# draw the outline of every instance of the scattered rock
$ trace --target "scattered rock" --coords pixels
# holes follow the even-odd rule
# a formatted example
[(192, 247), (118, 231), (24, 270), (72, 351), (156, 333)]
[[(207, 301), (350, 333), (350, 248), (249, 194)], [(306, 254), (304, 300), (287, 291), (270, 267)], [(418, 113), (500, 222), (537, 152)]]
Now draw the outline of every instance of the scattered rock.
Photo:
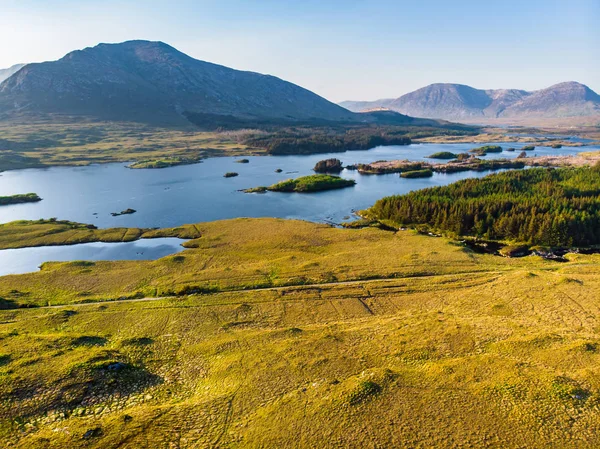
[(90, 429), (85, 432), (83, 436), (83, 440), (84, 439), (96, 438), (102, 436), (103, 432), (101, 428), (99, 427), (95, 427), (97, 428)]
[(136, 210), (129, 208), (118, 213), (116, 212), (111, 213), (111, 214), (113, 217), (123, 215), (132, 214), (137, 212)]
[(116, 362), (108, 365), (107, 365), (106, 369), (110, 371), (120, 371), (126, 368), (127, 366), (128, 365), (122, 362)]
[(313, 170), (318, 173), (340, 173), (343, 169), (342, 163), (339, 159), (334, 158), (318, 161)]

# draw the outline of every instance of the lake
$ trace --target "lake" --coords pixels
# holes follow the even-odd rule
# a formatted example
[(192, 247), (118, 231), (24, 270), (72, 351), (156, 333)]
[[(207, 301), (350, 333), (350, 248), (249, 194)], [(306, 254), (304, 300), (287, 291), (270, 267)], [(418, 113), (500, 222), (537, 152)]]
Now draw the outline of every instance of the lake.
[[(490, 172), (464, 172), (452, 174), (435, 174), (430, 178), (404, 179), (397, 174), (377, 175), (361, 175), (355, 171), (344, 170), (340, 176), (356, 180), (356, 185), (349, 188), (308, 194), (272, 192), (261, 194), (247, 194), (239, 191), (250, 187), (265, 186), (290, 178), (313, 174), (312, 169), (317, 161), (333, 157), (341, 159), (344, 165), (394, 159), (427, 160), (427, 156), (439, 151), (464, 152), (484, 144), (415, 144), (407, 146), (376, 147), (372, 150), (297, 156), (265, 156), (247, 157), (249, 164), (237, 163), (235, 158), (225, 157), (208, 159), (198, 164), (160, 169), (131, 170), (123, 164), (94, 165), (83, 167), (58, 167), (9, 171), (0, 174), (0, 195), (34, 192), (44, 198), (41, 202), (0, 207), (0, 223), (23, 219), (31, 220), (54, 217), (104, 227), (174, 227), (182, 224), (240, 217), (267, 217), (290, 218), (321, 222), (338, 223), (352, 218), (353, 212), (366, 208), (382, 197), (434, 186), (445, 185), (465, 178), (486, 176)], [(44, 261), (95, 260), (143, 260), (156, 259), (182, 250), (179, 239), (154, 239), (123, 243), (93, 243), (68, 246), (0, 250), (0, 275), (33, 271)], [(554, 149), (549, 147), (538, 147), (528, 155), (567, 155), (600, 149), (596, 147)], [(515, 158), (526, 144), (500, 143), (503, 148), (514, 147), (517, 151), (490, 154), (484, 158)], [(128, 208), (137, 210), (135, 214), (112, 217), (111, 212), (119, 212)], [(239, 172), (239, 177), (223, 178), (225, 172)]]
[[(381, 175), (361, 175), (357, 172), (344, 170), (340, 176), (357, 180), (356, 187), (309, 194), (270, 192), (263, 194), (248, 194), (238, 191), (246, 188), (272, 184), (289, 178), (312, 174), (312, 169), (317, 161), (332, 157), (340, 158), (344, 164), (365, 163), (387, 159), (427, 160), (426, 156), (439, 151), (464, 152), (484, 144), (415, 144), (407, 146), (378, 147), (370, 150), (298, 156), (264, 156), (248, 157), (249, 164), (236, 163), (234, 158), (227, 157), (207, 159), (198, 164), (160, 169), (131, 170), (124, 164), (111, 164), (80, 167), (58, 167), (4, 172), (0, 176), (0, 195), (35, 192), (43, 198), (42, 202), (0, 207), (0, 223), (21, 219), (57, 218), (93, 224), (99, 227), (171, 227), (183, 224), (239, 217), (274, 217), (338, 223), (346, 219), (355, 211), (366, 208), (382, 197), (428, 187), (448, 184), (464, 178), (485, 176), (490, 173), (465, 172), (452, 174), (434, 174), (432, 178), (404, 179), (395, 174)], [(538, 147), (528, 155), (567, 155), (600, 148), (596, 147), (554, 149), (547, 147)], [(502, 143), (503, 148), (515, 147), (518, 151), (490, 154), (485, 158), (516, 157), (524, 144)], [(128, 208), (137, 210), (136, 214), (113, 217), (111, 212), (119, 212)], [(223, 173), (237, 171), (238, 177), (224, 178)], [(274, 173), (279, 167), (283, 173)]]
[(113, 260), (153, 260), (185, 250), (181, 245), (185, 240), (174, 238), (159, 238), (155, 239), (142, 239), (134, 242), (112, 243), (102, 243), (98, 242), (73, 245), (9, 249), (0, 251), (0, 276), (11, 274), (17, 274), (36, 271), (43, 262), (52, 261), (64, 261), (85, 260), (90, 261)]

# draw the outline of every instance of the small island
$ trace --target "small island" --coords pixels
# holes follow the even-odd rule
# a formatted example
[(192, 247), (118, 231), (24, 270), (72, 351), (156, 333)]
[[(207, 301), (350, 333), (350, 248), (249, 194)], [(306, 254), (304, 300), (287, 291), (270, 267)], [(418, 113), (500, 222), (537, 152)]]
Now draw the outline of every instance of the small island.
[(131, 214), (136, 213), (136, 210), (129, 208), (118, 213), (116, 212), (111, 213), (111, 214), (113, 217), (123, 215)]
[(242, 190), (247, 193), (263, 193), (267, 191), (282, 192), (291, 192), (306, 193), (337, 189), (354, 186), (356, 181), (342, 178), (335, 176), (319, 174), (301, 177), (296, 179), (291, 179), (283, 181), (267, 187), (259, 187)]
[(444, 151), (440, 152), (438, 152), (430, 155), (428, 158), (433, 159), (445, 159), (443, 160), (455, 159), (458, 157), (455, 153)]
[(529, 146), (525, 146), (520, 149), (523, 151), (533, 151), (535, 148), (535, 146), (531, 145), (527, 145)]
[(339, 159), (335, 158), (318, 161), (313, 170), (318, 173), (340, 173), (343, 169), (342, 163)]
[(239, 175), (237, 172), (228, 172), (224, 174), (223, 177), (227, 178), (236, 177)]
[(128, 168), (133, 169), (158, 169), (176, 166), (181, 165), (188, 165), (202, 162), (201, 158), (192, 158), (173, 157), (169, 158), (155, 159), (150, 159), (137, 161), (129, 165)]
[(405, 178), (423, 178), (432, 177), (434, 172), (430, 169), (423, 169), (421, 170), (417, 170), (402, 172), (400, 173), (400, 177)]
[(41, 198), (35, 193), (29, 193), (25, 194), (18, 194), (10, 196), (0, 196), (0, 205), (9, 205), (20, 204), (24, 203), (37, 202), (41, 201)]
[[(467, 155), (459, 154), (457, 159), (442, 163), (436, 163), (418, 162), (406, 160), (379, 161), (368, 164), (358, 164), (356, 167), (359, 173), (367, 175), (377, 175), (393, 173), (405, 173), (426, 171), (430, 171), (440, 173), (452, 173), (468, 171), (480, 171), (506, 169), (514, 168), (519, 169), (525, 167), (525, 162), (512, 159), (500, 159), (484, 160)], [(429, 176), (422, 172), (422, 176), (412, 175), (404, 176), (407, 178)]]
[(234, 161), (234, 162), (239, 163), (248, 163), (250, 162), (249, 159), (245, 159), (245, 158), (243, 159), (239, 159)]
[(470, 150), (469, 152), (475, 154), (475, 155), (484, 156), (488, 154), (489, 153), (499, 153), (503, 151), (501, 146), (493, 145), (485, 145), (487, 146), (478, 147)]

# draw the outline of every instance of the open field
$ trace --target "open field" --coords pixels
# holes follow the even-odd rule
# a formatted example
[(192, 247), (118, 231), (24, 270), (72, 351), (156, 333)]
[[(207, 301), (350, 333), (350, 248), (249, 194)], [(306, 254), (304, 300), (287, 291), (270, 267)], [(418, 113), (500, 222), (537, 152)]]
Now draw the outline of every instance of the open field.
[[(192, 230), (202, 236), (185, 242), (186, 251), (155, 261), (123, 261), (86, 263), (72, 262), (46, 263), (40, 272), (0, 277), (0, 296), (8, 305), (39, 306), (75, 303), (133, 297), (158, 297), (208, 291), (243, 290), (270, 287), (327, 283), (333, 282), (507, 270), (513, 267), (546, 266), (554, 269), (556, 264), (530, 258), (518, 259), (505, 259), (487, 255), (476, 255), (449, 241), (416, 234), (411, 231), (395, 233), (372, 228), (357, 230), (345, 230), (307, 222), (276, 219), (237, 219), (195, 224)], [(172, 236), (172, 230), (158, 230), (149, 235), (158, 237)], [(116, 229), (105, 232), (117, 233)], [(191, 230), (187, 237), (193, 237)]]
[[(197, 225), (202, 235), (183, 253), (154, 262), (70, 263), (48, 265), (39, 273), (0, 278), (0, 294), (6, 306), (68, 304), (51, 308), (0, 310), (0, 440), (7, 447), (185, 448), (190, 447), (529, 447), (597, 447), (600, 443), (599, 269), (600, 256), (569, 255), (566, 263), (549, 262), (537, 257), (511, 259), (475, 254), (442, 238), (373, 229), (343, 230), (305, 222), (268, 219), (242, 219)], [(187, 285), (213, 285), (216, 293), (142, 301), (103, 301), (138, 292), (148, 296)], [(86, 299), (104, 302), (81, 305)]]
[(29, 125), (6, 123), (0, 124), (0, 170), (56, 165), (86, 165), (94, 163), (137, 161), (145, 161), (146, 165), (153, 165), (148, 161), (166, 161), (172, 164), (173, 160), (182, 161), (196, 161), (206, 157), (227, 155), (231, 156), (262, 153), (257, 149), (250, 149), (239, 141), (240, 132), (229, 132), (223, 133), (199, 131), (193, 127), (178, 129), (159, 128), (133, 123), (120, 123), (86, 122), (77, 123), (33, 123)]
[(83, 165), (114, 162), (132, 162), (130, 167), (136, 169), (154, 169), (199, 162), (206, 157), (278, 154), (309, 154), (325, 152), (367, 149), (383, 144), (404, 145), (410, 143), (410, 138), (422, 136), (477, 134), (477, 128), (443, 123), (436, 126), (432, 120), (428, 125), (384, 124), (379, 125), (356, 123), (347, 125), (321, 124), (293, 126), (289, 124), (256, 125), (251, 129), (217, 130), (212, 131), (202, 130), (194, 125), (167, 128), (128, 122), (100, 122), (63, 119), (55, 121), (38, 121), (27, 124), (20, 122), (4, 122), (0, 124), (0, 171), (61, 165)]

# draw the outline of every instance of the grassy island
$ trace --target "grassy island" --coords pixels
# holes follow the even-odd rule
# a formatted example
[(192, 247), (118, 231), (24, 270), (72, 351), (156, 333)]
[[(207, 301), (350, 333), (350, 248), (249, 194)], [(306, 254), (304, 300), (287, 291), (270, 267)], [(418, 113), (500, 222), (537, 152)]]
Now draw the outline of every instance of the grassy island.
[(430, 169), (424, 169), (420, 170), (406, 171), (399, 174), (403, 178), (424, 178), (433, 176), (433, 171)]
[(458, 157), (455, 153), (444, 151), (440, 152), (437, 152), (428, 156), (428, 158), (435, 159), (447, 159), (445, 160), (454, 159)]
[(243, 190), (247, 193), (261, 193), (266, 191), (285, 192), (293, 192), (306, 193), (337, 189), (354, 186), (356, 181), (341, 178), (336, 176), (317, 174), (283, 181), (267, 187), (259, 187)]
[(24, 203), (37, 202), (41, 201), (41, 198), (35, 193), (29, 193), (25, 194), (20, 194), (9, 196), (0, 196), (0, 205), (9, 205), (20, 204)]
[(236, 172), (228, 172), (224, 174), (223, 177), (228, 178), (237, 177), (239, 174)]
[(379, 161), (368, 164), (357, 164), (356, 169), (362, 174), (376, 174), (401, 173), (426, 170), (442, 173), (453, 173), (465, 171), (480, 171), (506, 169), (519, 169), (525, 167), (525, 162), (512, 159), (502, 159), (484, 160), (474, 157), (463, 157), (459, 155), (458, 159), (449, 161), (445, 163), (437, 163), (415, 162), (406, 160), (384, 161)]
[(201, 159), (176, 157), (172, 158), (152, 159), (147, 160), (143, 160), (135, 162), (129, 165), (128, 168), (135, 169), (158, 169), (181, 165), (186, 165), (198, 163), (202, 162)]
[(483, 146), (472, 149), (468, 152), (481, 156), (484, 156), (489, 153), (499, 153), (503, 151), (501, 146), (493, 145), (485, 145), (487, 146)]

